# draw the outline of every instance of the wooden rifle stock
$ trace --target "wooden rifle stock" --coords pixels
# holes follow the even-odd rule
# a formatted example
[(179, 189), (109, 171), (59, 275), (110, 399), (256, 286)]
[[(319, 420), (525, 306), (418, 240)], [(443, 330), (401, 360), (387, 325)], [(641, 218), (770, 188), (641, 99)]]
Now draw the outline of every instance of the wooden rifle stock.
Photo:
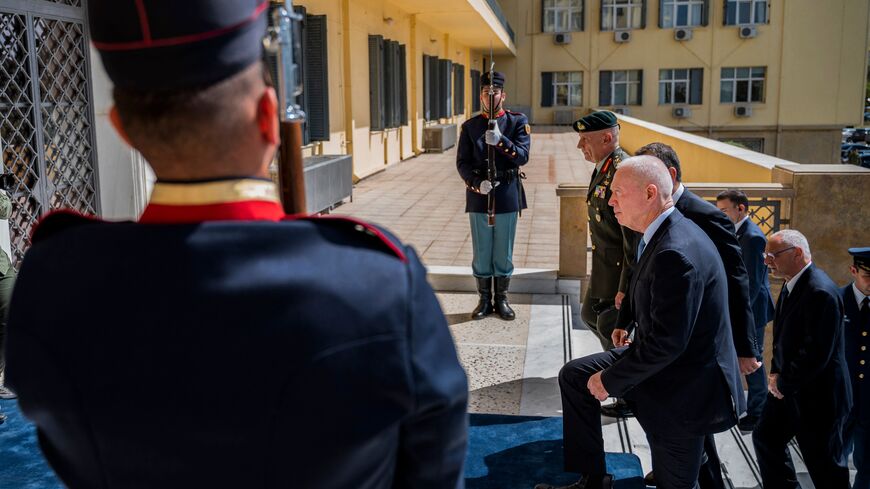
[(278, 157), (278, 174), (283, 211), (287, 214), (307, 214), (303, 168), (302, 148), (302, 121), (294, 122), (281, 121), (280, 126), (280, 134), (281, 142)]
[[(487, 144), (487, 177), (492, 187), (487, 195), (487, 210), (488, 226), (493, 227), (495, 224), (495, 196), (494, 196), (496, 181), (495, 148), (491, 145)], [(495, 98), (492, 87), (492, 68), (490, 71), (490, 87), (489, 100), (487, 130), (493, 129), (493, 123), (497, 128), (497, 120), (495, 120), (495, 115), (494, 104)]]

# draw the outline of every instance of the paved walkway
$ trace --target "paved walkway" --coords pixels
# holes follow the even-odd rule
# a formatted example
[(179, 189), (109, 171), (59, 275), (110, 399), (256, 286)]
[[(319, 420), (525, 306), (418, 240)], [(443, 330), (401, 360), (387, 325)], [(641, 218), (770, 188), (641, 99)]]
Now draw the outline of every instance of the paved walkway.
[[(362, 180), (354, 188), (353, 201), (335, 209), (334, 214), (344, 214), (368, 220), (384, 226), (415, 247), (426, 265), (470, 266), (472, 258), (471, 240), (468, 219), (465, 213), (465, 186), (455, 168), (456, 146), (444, 153), (421, 155), (395, 165), (378, 174)], [(555, 190), (559, 183), (588, 182), (593, 165), (585, 160), (576, 146), (577, 136), (570, 128), (535, 126), (532, 131), (531, 158), (522, 170), (528, 175), (524, 183), (529, 207), (519, 219), (514, 254), (514, 267), (554, 269), (558, 267), (559, 238), (558, 233), (559, 208)]]

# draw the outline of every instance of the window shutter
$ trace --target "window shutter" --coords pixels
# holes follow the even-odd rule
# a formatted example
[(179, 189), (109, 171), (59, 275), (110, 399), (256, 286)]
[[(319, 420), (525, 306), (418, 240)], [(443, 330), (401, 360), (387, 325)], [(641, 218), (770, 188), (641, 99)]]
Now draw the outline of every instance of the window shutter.
[(607, 106), (611, 105), (611, 84), (612, 72), (608, 71), (601, 71), (599, 78), (599, 106)]
[(305, 51), (305, 60), (304, 93), (308, 93), (308, 107), (305, 108), (310, 140), (321, 141), (328, 141), (330, 137), (329, 122), (329, 113), (327, 27), (326, 15), (307, 15), (306, 20)]
[(480, 95), (480, 82), (481, 72), (477, 70), (470, 70), (471, 85), (472, 107), (472, 112), (477, 112), (481, 111), (479, 93)]
[(642, 0), (641, 11), (641, 21), (640, 25), (641, 29), (645, 29), (646, 27), (647, 9), (647, 5), (649, 0)]
[(552, 107), (554, 103), (553, 96), (554, 96), (553, 81), (553, 72), (541, 72), (541, 107)]
[(698, 105), (702, 104), (703, 82), (703, 68), (690, 69), (690, 98), (689, 103), (693, 105)]
[(540, 10), (541, 20), (541, 32), (544, 33), (546, 32), (546, 24), (545, 26), (546, 19), (545, 8), (546, 0), (540, 0), (540, 4), (541, 6)]
[(610, 30), (605, 26), (604, 21), (604, 12), (605, 0), (600, 0), (599, 11), (599, 31), (603, 31)]
[[(307, 64), (309, 59), (307, 54), (309, 29), (307, 15), (306, 16), (307, 9), (303, 6), (294, 6), (294, 12), (302, 17), (301, 30), (299, 38), (303, 55), (303, 61), (298, 68), (299, 72), (298, 75), (304, 84), (307, 82), (308, 70)], [(295, 103), (300, 106), (306, 116), (309, 112), (310, 94), (307, 90), (303, 90), (303, 93), (295, 98)], [(306, 145), (310, 143), (310, 123), (307, 118), (302, 124), (302, 144)], [(277, 79), (273, 81), (277, 84)]]
[(586, 7), (585, 9), (586, 4), (586, 0), (581, 0), (580, 4), (581, 8), (581, 15), (580, 32), (585, 31), (585, 27)]
[(445, 59), (438, 60), (439, 66), (439, 87), (440, 99), (439, 97), (440, 107), (439, 116), (445, 118), (450, 117), (452, 114), (451, 100), (452, 102), (452, 61)]
[(384, 94), (383, 71), (383, 50), (384, 41), (382, 36), (378, 35), (369, 35), (368, 41), (369, 47), (369, 58), (370, 68), (369, 72), (370, 108), (370, 130), (383, 130), (385, 126), (384, 115)]
[(658, 27), (663, 29), (664, 25), (663, 19), (664, 15), (664, 0), (659, 0), (659, 8), (658, 23)]
[(637, 105), (643, 105), (643, 70), (637, 70), (638, 72), (638, 78), (639, 82), (638, 87), (638, 98)]
[(454, 80), (454, 101), (453, 108), (454, 114), (459, 115), (464, 113), (464, 65), (454, 65), (453, 82)]
[(710, 5), (709, 0), (704, 0), (702, 7), (702, 12), (701, 25), (706, 27), (709, 23), (709, 17)]
[(424, 121), (432, 120), (432, 116), (430, 102), (430, 93), (432, 89), (430, 79), (431, 66), (430, 65), (429, 56), (424, 54), (423, 57), (423, 103)]
[(400, 116), (400, 125), (408, 125), (407, 83), (406, 54), (406, 49), (405, 45), (399, 45), (399, 68)]

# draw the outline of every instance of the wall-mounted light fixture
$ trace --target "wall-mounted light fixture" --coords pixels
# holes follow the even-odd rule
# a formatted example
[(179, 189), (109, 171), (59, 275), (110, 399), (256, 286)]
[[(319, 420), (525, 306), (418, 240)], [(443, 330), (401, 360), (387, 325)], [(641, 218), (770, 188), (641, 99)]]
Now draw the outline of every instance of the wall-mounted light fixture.
[(384, 17), (383, 20), (386, 24), (391, 26), (394, 22), (394, 19), (391, 17)]

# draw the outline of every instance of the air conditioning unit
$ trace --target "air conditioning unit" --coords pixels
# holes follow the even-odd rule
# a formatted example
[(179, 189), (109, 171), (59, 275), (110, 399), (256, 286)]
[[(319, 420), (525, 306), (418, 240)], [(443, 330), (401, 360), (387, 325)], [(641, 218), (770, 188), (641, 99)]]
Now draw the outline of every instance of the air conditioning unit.
[(554, 110), (553, 123), (557, 125), (569, 125), (573, 123), (575, 119), (573, 110)]
[(680, 41), (687, 41), (692, 39), (693, 33), (692, 29), (688, 28), (678, 28), (674, 30), (674, 36), (675, 40)]
[(745, 39), (753, 38), (757, 37), (757, 30), (755, 26), (740, 26), (738, 31), (740, 38)]
[(631, 31), (615, 31), (614, 34), (614, 41), (618, 43), (623, 43), (631, 41)]
[(613, 113), (623, 115), (629, 115), (629, 111), (628, 107), (614, 107), (612, 110)]
[(554, 43), (558, 45), (563, 45), (570, 44), (572, 39), (571, 33), (556, 33), (553, 37)]
[(672, 116), (675, 118), (682, 119), (691, 117), (692, 111), (691, 113), (691, 108), (687, 107), (674, 107), (672, 110)]
[(752, 107), (747, 105), (738, 105), (734, 107), (734, 115), (737, 117), (750, 117), (752, 114)]

